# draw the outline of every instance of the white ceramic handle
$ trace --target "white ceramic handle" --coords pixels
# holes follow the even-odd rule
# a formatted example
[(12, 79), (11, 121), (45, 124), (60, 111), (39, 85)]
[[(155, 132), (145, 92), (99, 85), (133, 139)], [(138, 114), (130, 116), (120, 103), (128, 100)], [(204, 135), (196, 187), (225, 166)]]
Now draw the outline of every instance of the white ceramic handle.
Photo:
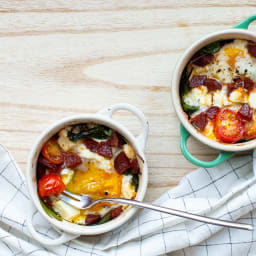
[(78, 235), (72, 234), (63, 232), (58, 230), (61, 234), (60, 236), (54, 239), (48, 238), (43, 237), (43, 235), (39, 234), (34, 227), (33, 222), (33, 218), (37, 210), (31, 202), (30, 204), (30, 208), (28, 212), (27, 221), (27, 225), (30, 232), (33, 238), (42, 244), (46, 245), (51, 246), (59, 245), (65, 243), (78, 237), (80, 236)]
[(145, 116), (141, 110), (132, 105), (124, 103), (119, 103), (121, 104), (116, 104), (112, 106), (106, 108), (99, 111), (98, 114), (104, 115), (109, 117), (111, 118), (114, 112), (121, 110), (126, 110), (131, 112), (138, 117), (143, 127), (143, 129), (139, 136), (136, 138), (136, 142), (139, 147), (144, 151), (145, 151), (146, 144), (148, 135), (149, 125), (149, 124)]

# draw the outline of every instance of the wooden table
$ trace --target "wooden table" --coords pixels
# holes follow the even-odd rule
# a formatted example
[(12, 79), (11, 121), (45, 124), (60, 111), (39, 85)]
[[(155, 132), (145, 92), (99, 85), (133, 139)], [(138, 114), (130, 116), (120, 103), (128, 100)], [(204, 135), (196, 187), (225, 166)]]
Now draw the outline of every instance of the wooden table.
[[(154, 0), (148, 1), (136, 0), (132, 1), (98, 0), (91, 1), (41, 0), (6, 1), (2, 0), (0, 4), (0, 82), (1, 88), (0, 109), (0, 133), (1, 143), (9, 149), (25, 173), (27, 155), (37, 136), (48, 126), (59, 119), (73, 114), (92, 113), (114, 103), (125, 102), (135, 105), (145, 113), (150, 123), (150, 130), (146, 153), (150, 173), (149, 187), (146, 200), (151, 201), (178, 183), (182, 177), (196, 168), (182, 156), (179, 146), (179, 122), (171, 104), (170, 89), (171, 74), (178, 58), (191, 43), (208, 33), (231, 27), (254, 12), (256, 3), (252, 1), (240, 0), (225, 1), (219, 0), (210, 1), (198, 0), (174, 0), (164, 1)], [(215, 151), (191, 139), (190, 148), (194, 155), (203, 159), (212, 159)], [(140, 128), (137, 119), (127, 112), (120, 112), (114, 116), (128, 127), (134, 134), (138, 134)]]

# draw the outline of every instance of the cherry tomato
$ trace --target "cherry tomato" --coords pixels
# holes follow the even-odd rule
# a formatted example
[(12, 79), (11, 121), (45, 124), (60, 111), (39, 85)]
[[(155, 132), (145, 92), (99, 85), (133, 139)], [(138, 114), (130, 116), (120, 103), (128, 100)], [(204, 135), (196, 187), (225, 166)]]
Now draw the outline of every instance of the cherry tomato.
[(44, 197), (58, 194), (65, 190), (65, 185), (62, 180), (60, 176), (56, 174), (52, 173), (51, 173), (44, 176), (39, 180), (38, 185), (38, 192), (40, 197)]
[(217, 115), (215, 119), (214, 128), (214, 132), (216, 137), (221, 141), (225, 143), (234, 143), (240, 140), (244, 135), (244, 126), (242, 120), (239, 115), (235, 112), (229, 109), (222, 109)]
[(45, 158), (49, 161), (54, 164), (63, 164), (64, 162), (64, 154), (62, 153), (60, 148), (58, 144), (56, 139), (53, 138), (44, 144), (44, 145), (42, 149), (42, 153)]
[(245, 122), (245, 138), (248, 139), (255, 139), (256, 137), (256, 124), (255, 120), (256, 116), (256, 112), (255, 110), (252, 116), (252, 120), (248, 121)]

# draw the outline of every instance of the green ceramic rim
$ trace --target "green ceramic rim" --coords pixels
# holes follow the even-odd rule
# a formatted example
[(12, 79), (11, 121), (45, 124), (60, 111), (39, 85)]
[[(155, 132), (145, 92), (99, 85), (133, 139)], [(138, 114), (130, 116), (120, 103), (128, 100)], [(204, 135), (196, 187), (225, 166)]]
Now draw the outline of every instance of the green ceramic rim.
[[(182, 124), (180, 126), (180, 147), (183, 154), (186, 158), (187, 160), (196, 165), (199, 166), (207, 168), (208, 167), (213, 167), (223, 162), (228, 159), (234, 155), (234, 152), (220, 151), (218, 156), (215, 160), (209, 161), (202, 161), (191, 155), (187, 148), (187, 141), (190, 135), (190, 133), (186, 130)], [(256, 20), (256, 15), (252, 15), (233, 27), (233, 28), (240, 29), (248, 29), (250, 23)]]

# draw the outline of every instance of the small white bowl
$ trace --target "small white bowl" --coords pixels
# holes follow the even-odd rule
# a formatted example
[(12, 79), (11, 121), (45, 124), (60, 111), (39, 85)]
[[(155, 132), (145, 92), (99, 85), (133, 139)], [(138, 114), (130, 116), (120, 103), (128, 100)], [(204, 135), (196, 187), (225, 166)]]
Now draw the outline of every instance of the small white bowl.
[[(211, 167), (216, 165), (222, 162), (232, 156), (234, 152), (250, 150), (256, 147), (256, 140), (251, 140), (247, 142), (232, 144), (226, 144), (215, 141), (210, 139), (203, 135), (199, 132), (190, 124), (186, 115), (183, 110), (181, 103), (179, 90), (180, 86), (180, 81), (182, 73), (187, 64), (190, 60), (193, 55), (200, 49), (205, 46), (215, 41), (223, 39), (240, 39), (251, 40), (256, 42), (256, 34), (247, 30), (250, 23), (256, 19), (256, 15), (253, 15), (240, 23), (231, 29), (213, 33), (206, 36), (192, 44), (184, 53), (178, 62), (175, 68), (172, 79), (172, 86), (171, 90), (172, 98), (173, 105), (177, 115), (182, 123), (181, 128), (181, 150), (185, 157), (191, 162), (196, 165), (206, 167)], [(199, 160), (192, 156), (188, 150), (187, 151), (186, 142), (190, 135), (192, 135), (201, 142), (207, 145), (220, 151), (220, 153), (217, 159), (208, 162)]]
[[(96, 235), (105, 233), (117, 228), (128, 221), (137, 211), (139, 209), (130, 207), (118, 217), (104, 224), (92, 226), (84, 226), (72, 223), (64, 220), (60, 221), (51, 217), (45, 212), (40, 203), (37, 191), (36, 173), (37, 161), (39, 155), (42, 147), (46, 141), (63, 128), (69, 125), (89, 122), (93, 122), (105, 125), (120, 133), (122, 135), (129, 141), (135, 150), (137, 155), (141, 158), (140, 164), (141, 170), (141, 174), (139, 179), (139, 183), (136, 200), (143, 201), (146, 192), (148, 181), (148, 170), (144, 152), (148, 134), (148, 122), (142, 112), (133, 106), (128, 104), (117, 104), (102, 110), (95, 114), (87, 114), (72, 116), (57, 122), (42, 133), (36, 142), (31, 151), (28, 159), (26, 179), (29, 193), (31, 198), (31, 209), (29, 209), (27, 221), (28, 227), (33, 237), (40, 242), (46, 245), (55, 245), (64, 243), (81, 235)], [(142, 124), (143, 128), (142, 132), (138, 137), (134, 137), (124, 126), (111, 118), (113, 113), (119, 110), (126, 110), (131, 112), (136, 115)], [(59, 237), (51, 240), (44, 237), (35, 230), (33, 223), (33, 217), (38, 210), (43, 217), (49, 221), (55, 229), (61, 233)]]

